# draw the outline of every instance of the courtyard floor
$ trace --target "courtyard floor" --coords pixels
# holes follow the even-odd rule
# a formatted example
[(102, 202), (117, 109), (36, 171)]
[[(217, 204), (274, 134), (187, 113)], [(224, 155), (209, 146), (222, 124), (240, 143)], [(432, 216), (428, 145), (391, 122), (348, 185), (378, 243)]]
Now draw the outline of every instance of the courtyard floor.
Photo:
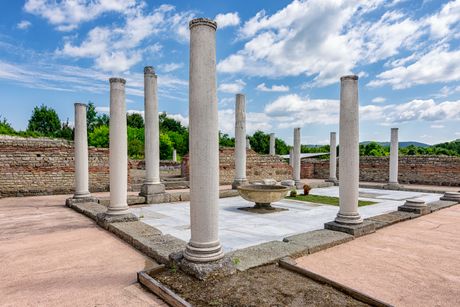
[(301, 267), (396, 306), (460, 306), (460, 204), (419, 218), (400, 223), (381, 229), (374, 233), (311, 255), (296, 259), (297, 265)]
[[(281, 240), (287, 236), (324, 228), (324, 223), (334, 220), (339, 208), (335, 206), (301, 202), (287, 199), (271, 204), (275, 207), (289, 209), (287, 211), (265, 214), (260, 214), (239, 210), (240, 207), (249, 207), (255, 205), (239, 197), (231, 197), (219, 199), (220, 210), (219, 215), (219, 236), (225, 252), (239, 249), (275, 240)], [(167, 203), (132, 207), (133, 213), (140, 217), (141, 221), (161, 230), (163, 233), (172, 235), (187, 242), (190, 238), (189, 202), (182, 202), (178, 203)], [(360, 215), (365, 218), (393, 211), (407, 199), (412, 198), (419, 198), (428, 202), (437, 201), (442, 194), (372, 189), (366, 189), (360, 188), (360, 199), (378, 202), (376, 204), (359, 208)], [(310, 193), (312, 194), (338, 197), (339, 191), (337, 186), (326, 188), (312, 189)]]
[(103, 229), (98, 227), (92, 220), (64, 206), (66, 196), (49, 196), (0, 199), (0, 306), (167, 306), (162, 301), (142, 288), (136, 281), (136, 272), (155, 265), (151, 260)]

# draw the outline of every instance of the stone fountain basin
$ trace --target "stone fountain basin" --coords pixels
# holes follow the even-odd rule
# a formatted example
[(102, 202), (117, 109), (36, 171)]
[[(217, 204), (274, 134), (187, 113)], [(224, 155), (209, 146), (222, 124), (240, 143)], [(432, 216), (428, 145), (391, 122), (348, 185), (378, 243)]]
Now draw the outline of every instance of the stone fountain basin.
[(242, 186), (239, 186), (238, 189), (239, 194), (247, 201), (255, 202), (257, 207), (270, 207), (271, 202), (276, 202), (284, 198), (289, 190), (289, 187), (277, 185), (246, 185)]

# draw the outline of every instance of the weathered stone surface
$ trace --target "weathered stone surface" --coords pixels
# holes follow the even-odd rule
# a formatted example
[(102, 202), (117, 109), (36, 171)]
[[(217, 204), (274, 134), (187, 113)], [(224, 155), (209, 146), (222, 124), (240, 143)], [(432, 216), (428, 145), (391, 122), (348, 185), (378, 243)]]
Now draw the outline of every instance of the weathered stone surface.
[(106, 229), (108, 229), (109, 224), (113, 223), (128, 222), (136, 221), (139, 219), (134, 214), (130, 213), (118, 215), (112, 215), (105, 213), (107, 212), (101, 212), (103, 213), (98, 213), (96, 216), (96, 222), (102, 227)]
[(309, 254), (317, 252), (324, 249), (353, 240), (355, 238), (351, 235), (346, 233), (324, 229), (300, 234), (287, 237), (283, 239), (283, 242), (290, 244), (298, 245), (304, 247)]
[(70, 207), (76, 211), (83, 214), (96, 221), (97, 217), (97, 215), (106, 212), (107, 208), (95, 202), (84, 202), (78, 203), (80, 202), (74, 202), (76, 203), (72, 203)]
[(148, 256), (152, 258), (158, 262), (164, 264), (169, 264), (170, 260), (169, 256), (175, 253), (182, 252), (186, 246), (186, 242), (185, 242), (170, 235), (158, 235), (160, 236), (142, 237), (137, 237), (133, 238), (133, 246)]
[(446, 208), (456, 205), (459, 202), (455, 201), (447, 201), (442, 200), (433, 202), (427, 204), (428, 206), (431, 210), (431, 212), (433, 212)]
[(227, 276), (236, 273), (236, 269), (230, 257), (227, 256), (219, 260), (205, 263), (198, 263), (189, 261), (183, 257), (183, 253), (179, 252), (171, 255), (170, 259), (174, 265), (178, 265), (180, 269), (188, 274), (192, 275), (201, 280), (205, 280), (213, 276)]
[(423, 215), (431, 213), (431, 208), (427, 206), (416, 207), (409, 205), (405, 204), (401, 206), (398, 206), (398, 211), (409, 212), (421, 215)]
[(155, 228), (140, 221), (133, 221), (129, 222), (113, 223), (108, 225), (108, 230), (124, 240), (125, 241), (133, 246), (134, 239), (142, 237), (147, 238), (158, 236), (162, 234), (161, 231)]
[(271, 263), (273, 263), (282, 258), (293, 254), (297, 254), (305, 251), (305, 247), (299, 245), (286, 243), (281, 241), (272, 241), (255, 246), (252, 246), (229, 253), (228, 255), (232, 260), (237, 270), (242, 271), (255, 267)]
[[(142, 196), (130, 195), (128, 195), (127, 200), (128, 205), (133, 205), (142, 204), (146, 203), (146, 197)], [(110, 203), (110, 197), (100, 197), (98, 203), (106, 207), (108, 207)]]
[(330, 230), (344, 232), (353, 235), (354, 237), (358, 237), (369, 234), (375, 232), (375, 225), (372, 221), (364, 220), (362, 223), (358, 224), (344, 224), (338, 223), (334, 221), (326, 223), (325, 224), (325, 229), (329, 229)]
[(376, 229), (380, 229), (387, 226), (413, 218), (419, 217), (421, 215), (415, 213), (400, 211), (394, 211), (392, 212), (364, 219), (373, 222), (375, 225)]
[(460, 192), (445, 192), (445, 194), (440, 198), (441, 200), (450, 201), (454, 201), (458, 203), (460, 202)]

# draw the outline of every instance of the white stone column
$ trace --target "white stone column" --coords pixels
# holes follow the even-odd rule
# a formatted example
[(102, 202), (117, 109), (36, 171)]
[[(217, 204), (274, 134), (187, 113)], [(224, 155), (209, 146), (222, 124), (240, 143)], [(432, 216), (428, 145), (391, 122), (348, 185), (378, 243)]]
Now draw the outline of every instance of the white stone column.
[(235, 176), (234, 180), (232, 184), (232, 188), (235, 189), (241, 185), (247, 184), (246, 173), (246, 125), (245, 102), (245, 96), (242, 94), (236, 94), (235, 115)]
[(392, 185), (398, 185), (398, 152), (399, 148), (398, 139), (398, 128), (391, 128), (391, 136), (390, 155), (389, 176), (389, 184)]
[(341, 77), (340, 106), (340, 157), (339, 172), (341, 180), (339, 186), (340, 209), (335, 221), (344, 224), (358, 224), (363, 221), (358, 212), (359, 166), (359, 112), (358, 89), (358, 77), (354, 75)]
[(336, 183), (337, 182), (336, 169), (336, 162), (337, 164), (336, 157), (337, 157), (336, 152), (337, 152), (336, 147), (336, 132), (330, 132), (330, 166), (329, 177), (328, 181)]
[(246, 140), (246, 147), (247, 149), (251, 149), (250, 140), (248, 137)]
[(88, 150), (87, 133), (87, 116), (86, 118), (87, 105), (82, 103), (75, 103), (75, 119), (74, 142), (75, 164), (75, 192), (73, 198), (84, 198), (91, 197), (89, 190)]
[(129, 214), (129, 210), (127, 202), (127, 169), (128, 165), (127, 146), (127, 124), (126, 113), (125, 90), (125, 80), (121, 78), (110, 78), (110, 118), (109, 127), (110, 131), (109, 146), (110, 186), (110, 203), (107, 211), (107, 215), (120, 215)]
[(217, 27), (216, 22), (203, 18), (194, 19), (189, 23), (190, 33), (189, 117), (190, 197), (190, 208), (191, 238), (186, 247), (184, 257), (188, 260), (194, 262), (206, 262), (221, 259), (224, 255), (218, 236), (219, 190), (219, 155), (218, 132), (218, 110), (216, 86), (216, 43), (215, 34)]
[(276, 154), (275, 143), (275, 135), (274, 133), (270, 133), (269, 148), (269, 153), (270, 155), (274, 155)]
[(293, 167), (293, 163), (294, 155), (293, 147), (291, 146), (289, 149), (289, 164), (292, 168)]
[(163, 193), (165, 189), (164, 185), (160, 181), (160, 158), (159, 135), (158, 97), (157, 92), (157, 77), (152, 66), (146, 66), (144, 69), (144, 98), (145, 146), (145, 179), (141, 189), (140, 195), (145, 196), (147, 203), (151, 203), (149, 197), (157, 193)]
[(172, 157), (172, 161), (175, 162), (177, 162), (177, 153), (176, 149), (173, 149)]
[(301, 164), (301, 143), (300, 128), (294, 128), (294, 138), (293, 159), (293, 179), (297, 188), (301, 188), (302, 184), (300, 180)]

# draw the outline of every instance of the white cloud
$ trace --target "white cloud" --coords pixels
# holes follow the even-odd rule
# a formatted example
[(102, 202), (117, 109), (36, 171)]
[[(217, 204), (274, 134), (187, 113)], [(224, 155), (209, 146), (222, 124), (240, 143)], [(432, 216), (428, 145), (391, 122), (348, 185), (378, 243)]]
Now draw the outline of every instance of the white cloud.
[(372, 99), (372, 102), (375, 103), (382, 103), (386, 101), (386, 98), (382, 97), (376, 97)]
[(315, 99), (303, 98), (295, 94), (281, 96), (266, 106), (264, 110), (266, 115), (279, 123), (279, 128), (297, 127), (301, 127), (307, 124), (315, 123), (324, 124), (334, 124), (338, 123), (339, 115), (339, 101), (330, 99)]
[(246, 84), (243, 80), (239, 79), (232, 83), (221, 83), (218, 88), (219, 91), (226, 93), (232, 93), (234, 94), (239, 93), (242, 91)]
[(166, 72), (170, 72), (174, 71), (183, 67), (185, 65), (182, 63), (169, 63), (167, 64), (163, 64), (159, 65), (159, 67), (162, 71)]
[(460, 85), (458, 86), (445, 86), (440, 89), (439, 93), (433, 95), (434, 97), (441, 98), (449, 96), (456, 93), (460, 93)]
[(430, 128), (436, 129), (440, 129), (445, 128), (445, 126), (441, 124), (434, 124), (430, 125)]
[(217, 23), (218, 28), (221, 29), (230, 26), (236, 26), (240, 23), (240, 19), (238, 13), (236, 12), (233, 13), (219, 14), (215, 17), (215, 20)]
[(264, 84), (266, 83), (260, 83), (256, 88), (257, 90), (267, 92), (285, 92), (289, 91), (289, 86), (281, 85), (273, 85), (269, 88)]
[(459, 26), (460, 18), (460, 1), (458, 0), (447, 2), (438, 13), (431, 16), (426, 20), (430, 28), (431, 34), (433, 36), (436, 38), (441, 38), (450, 35), (453, 31), (451, 30), (457, 26), (457, 31)]
[(174, 119), (180, 122), (183, 126), (188, 127), (189, 123), (189, 118), (188, 116), (184, 116), (180, 114), (167, 114), (167, 117)]
[(460, 50), (449, 50), (447, 45), (443, 45), (429, 51), (413, 63), (406, 66), (402, 65), (383, 72), (377, 75), (377, 79), (368, 83), (369, 86), (373, 87), (377, 87), (385, 85), (390, 85), (395, 89), (401, 89), (410, 87), (415, 85), (435, 83), (438, 82), (447, 82), (460, 80)]
[(32, 14), (37, 15), (45, 19), (51, 24), (55, 26), (58, 31), (69, 31), (78, 27), (80, 23), (86, 22), (94, 19), (107, 12), (115, 12), (122, 13), (134, 7), (137, 1), (133, 0), (94, 0), (96, 1), (82, 0), (78, 1), (72, 0), (64, 0), (59, 2), (51, 0), (27, 0), (24, 6), (25, 11)]
[(24, 20), (20, 21), (17, 25), (17, 28), (23, 30), (27, 29), (32, 25), (30, 21)]
[(360, 116), (361, 120), (378, 120), (381, 124), (386, 125), (397, 123), (401, 123), (413, 121), (435, 121), (460, 120), (460, 100), (454, 101), (445, 101), (437, 103), (432, 98), (427, 100), (414, 100), (398, 105), (394, 104), (385, 106), (369, 105), (360, 107)]

